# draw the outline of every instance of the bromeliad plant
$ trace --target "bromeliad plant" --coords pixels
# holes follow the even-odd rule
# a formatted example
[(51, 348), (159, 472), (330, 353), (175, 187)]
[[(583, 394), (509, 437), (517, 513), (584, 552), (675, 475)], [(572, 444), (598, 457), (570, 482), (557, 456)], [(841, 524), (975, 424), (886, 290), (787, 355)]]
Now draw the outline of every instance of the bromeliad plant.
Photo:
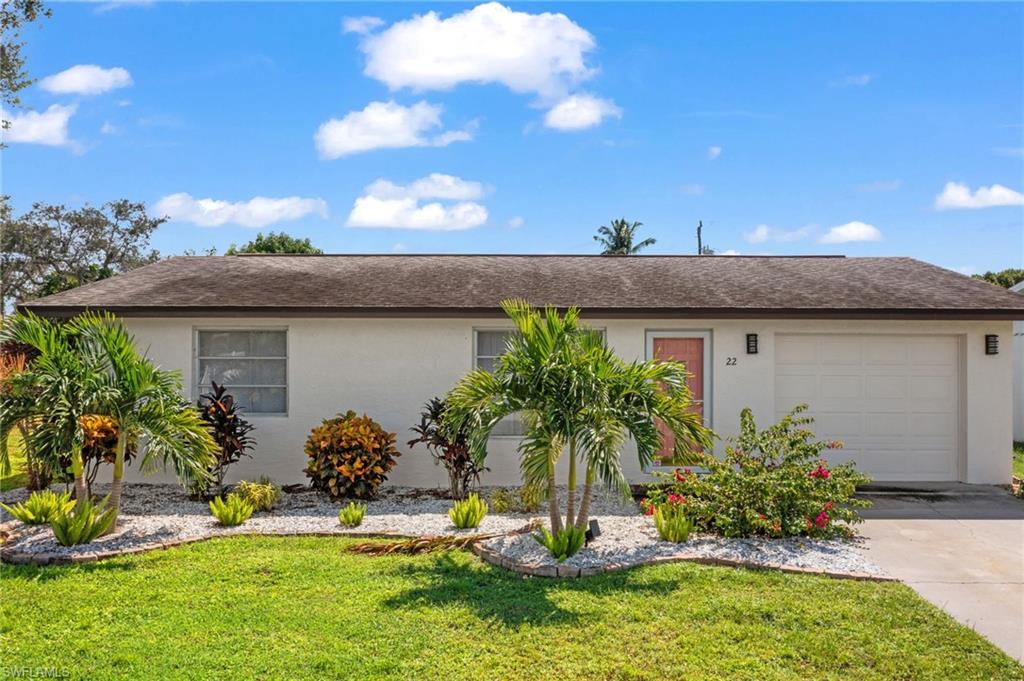
[(586, 541), (586, 529), (573, 526), (568, 526), (553, 533), (542, 527), (537, 533), (532, 535), (536, 541), (547, 549), (559, 564), (578, 552), (584, 545)]
[(793, 536), (830, 537), (852, 534), (851, 525), (861, 520), (855, 509), (870, 506), (870, 502), (854, 498), (855, 489), (871, 481), (850, 463), (829, 466), (822, 457), (824, 450), (841, 448), (838, 441), (817, 441), (810, 427), (814, 419), (804, 415), (808, 405), (799, 405), (776, 424), (759, 432), (750, 409), (741, 411), (739, 436), (731, 440), (722, 460), (709, 454), (701, 455), (699, 465), (707, 469), (707, 474), (699, 475), (688, 469), (678, 469), (670, 474), (661, 474), (669, 484), (652, 486), (643, 506), (650, 515), (663, 508), (672, 500), (678, 500), (699, 529), (731, 537), (755, 536), (782, 537)]
[(388, 432), (366, 415), (359, 416), (352, 410), (331, 419), (324, 420), (321, 425), (314, 428), (305, 445), (305, 453), (309, 459), (305, 471), (314, 490), (327, 494), (333, 499), (351, 497), (363, 499), (373, 498), (381, 484), (386, 481), (388, 472), (397, 464), (396, 459), (400, 454), (395, 447), (395, 434)]
[(456, 500), (453, 506), (449, 511), (449, 516), (452, 522), (458, 529), (477, 528), (486, 515), (489, 509), (487, 503), (474, 493), (464, 500)]
[(349, 502), (349, 504), (341, 509), (339, 513), (339, 522), (346, 527), (358, 527), (362, 523), (367, 507), (365, 503)]
[(200, 396), (198, 402), (200, 414), (216, 444), (215, 461), (209, 468), (209, 477), (205, 489), (194, 489), (198, 496), (212, 495), (217, 496), (223, 495), (223, 481), (229, 466), (237, 462), (244, 456), (251, 456), (250, 450), (257, 444), (249, 434), (256, 428), (242, 416), (241, 409), (223, 385), (211, 382), (211, 391)]
[(238, 526), (250, 518), (255, 510), (252, 504), (233, 492), (225, 497), (215, 497), (208, 503), (211, 513), (222, 526)]
[[(505, 353), (497, 360), (493, 374), (480, 368), (466, 375), (448, 395), (443, 425), (450, 430), (465, 429), (473, 459), (484, 461), (488, 436), (499, 420), (520, 413), (528, 430), (519, 447), (524, 482), (546, 487), (552, 536), (557, 538), (562, 527), (587, 528), (593, 487), (599, 484), (628, 495), (629, 488), (621, 467), (620, 449), (627, 437), (635, 442), (640, 466), (647, 467), (663, 444), (657, 422), (673, 435), (673, 453), (680, 456), (711, 445), (712, 435), (702, 424), (701, 417), (692, 410), (685, 366), (676, 362), (625, 362), (607, 348), (600, 334), (580, 323), (578, 308), (571, 308), (562, 316), (553, 307), (540, 312), (521, 300), (503, 301), (502, 308), (516, 326), (517, 333), (510, 338)], [(563, 525), (555, 484), (555, 464), (565, 450), (568, 454), (568, 494)], [(584, 489), (578, 512), (576, 506), (578, 465), (583, 465)]]
[(234, 486), (232, 493), (251, 503), (256, 511), (270, 512), (281, 497), (282, 493), (281, 488), (273, 483), (269, 478), (264, 476), (257, 482), (241, 481)]
[(59, 517), (65, 515), (75, 506), (75, 501), (71, 497), (70, 491), (59, 495), (49, 490), (33, 492), (25, 501), (13, 506), (0, 504), (2, 509), (18, 520), (26, 524), (48, 524)]
[(53, 518), (50, 523), (56, 539), (62, 546), (69, 546), (89, 543), (98, 537), (113, 530), (116, 520), (116, 509), (108, 505), (107, 497), (100, 504), (94, 504), (88, 497), (77, 502), (76, 506), (67, 513)]
[(653, 515), (655, 525), (660, 537), (664, 540), (675, 543), (686, 542), (694, 526), (693, 522), (688, 516), (683, 501), (677, 497), (669, 499), (667, 503), (661, 505), (656, 508)]
[(452, 499), (464, 499), (472, 482), (479, 482), (480, 474), (486, 470), (470, 453), (465, 430), (460, 429), (450, 432), (442, 426), (446, 404), (444, 400), (435, 397), (425, 404), (421, 412), (420, 423), (411, 429), (418, 437), (407, 442), (409, 448), (424, 442), (436, 465), (443, 465), (448, 473), (450, 494)]

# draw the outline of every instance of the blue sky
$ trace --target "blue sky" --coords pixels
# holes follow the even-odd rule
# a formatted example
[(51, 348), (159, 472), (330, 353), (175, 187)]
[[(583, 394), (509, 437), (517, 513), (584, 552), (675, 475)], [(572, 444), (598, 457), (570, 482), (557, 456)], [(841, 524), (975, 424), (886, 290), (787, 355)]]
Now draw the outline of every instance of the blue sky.
[(52, 4), (54, 18), (26, 32), (31, 73), (42, 80), (22, 95), (34, 112), (16, 120), (3, 155), (3, 189), (20, 212), (36, 200), (77, 205), (130, 197), (174, 218), (159, 229), (153, 245), (166, 254), (244, 242), (261, 230), (287, 230), (331, 252), (596, 252), (593, 231), (615, 216), (642, 221), (657, 243), (650, 253), (693, 253), (695, 221), (704, 220), (706, 241), (721, 252), (788, 254), (909, 255), (966, 272), (1024, 264), (1024, 10), (1020, 4), (595, 4), (195, 3)]

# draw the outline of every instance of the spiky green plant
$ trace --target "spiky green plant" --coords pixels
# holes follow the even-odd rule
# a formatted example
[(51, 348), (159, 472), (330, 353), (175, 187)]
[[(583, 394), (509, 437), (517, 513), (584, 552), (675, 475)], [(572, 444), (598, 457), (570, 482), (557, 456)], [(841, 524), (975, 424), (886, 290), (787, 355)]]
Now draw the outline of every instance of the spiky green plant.
[(222, 526), (238, 526), (250, 518), (255, 509), (251, 503), (233, 492), (225, 497), (216, 497), (208, 503), (212, 514)]
[(676, 543), (686, 542), (695, 524), (687, 515), (682, 504), (674, 503), (664, 503), (657, 507), (653, 515), (656, 528), (661, 538), (666, 541)]
[(452, 522), (456, 527), (461, 529), (474, 528), (478, 527), (480, 523), (486, 515), (489, 509), (487, 503), (480, 498), (478, 494), (474, 493), (468, 496), (465, 500), (456, 500), (449, 512), (449, 516)]
[(71, 511), (52, 520), (50, 524), (58, 543), (64, 546), (69, 546), (89, 543), (98, 537), (108, 532), (113, 528), (116, 517), (115, 508), (108, 506), (109, 498), (105, 498), (100, 504), (94, 504), (90, 499), (86, 498), (80, 501)]
[(346, 527), (358, 527), (362, 522), (367, 508), (365, 503), (351, 502), (339, 511), (339, 522)]
[(70, 491), (59, 495), (49, 490), (33, 492), (26, 500), (13, 506), (0, 504), (1, 508), (18, 520), (26, 524), (48, 524), (55, 519), (66, 514), (75, 506), (75, 501), (71, 497)]
[(281, 488), (274, 484), (267, 476), (260, 478), (258, 482), (241, 481), (234, 486), (233, 492), (251, 504), (256, 511), (271, 511), (281, 497)]
[(542, 527), (539, 529), (539, 533), (532, 535), (537, 542), (546, 548), (559, 563), (563, 562), (569, 557), (575, 554), (584, 546), (586, 539), (586, 530), (570, 525), (553, 533)]

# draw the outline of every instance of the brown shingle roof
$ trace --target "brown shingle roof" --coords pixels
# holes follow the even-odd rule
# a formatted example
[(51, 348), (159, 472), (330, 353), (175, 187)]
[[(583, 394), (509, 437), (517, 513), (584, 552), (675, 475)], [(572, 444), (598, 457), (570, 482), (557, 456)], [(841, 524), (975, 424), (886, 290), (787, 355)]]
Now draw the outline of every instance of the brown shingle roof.
[(89, 308), (139, 316), (238, 314), (441, 315), (494, 313), (501, 299), (521, 296), (538, 305), (579, 306), (589, 315), (867, 317), (1007, 319), (1024, 318), (1024, 297), (911, 258), (776, 257), (461, 255), (177, 256), (175, 257), (105, 280), (28, 303), (24, 306), (41, 314), (68, 315)]

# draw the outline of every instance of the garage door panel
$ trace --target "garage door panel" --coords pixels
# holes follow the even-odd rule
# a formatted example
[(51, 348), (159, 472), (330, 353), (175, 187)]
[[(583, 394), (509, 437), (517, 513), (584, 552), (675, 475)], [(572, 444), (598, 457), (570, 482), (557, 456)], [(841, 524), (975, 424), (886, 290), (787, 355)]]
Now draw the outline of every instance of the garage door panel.
[(780, 417), (796, 404), (807, 403), (816, 421), (814, 429), (819, 439), (839, 439), (845, 448), (825, 453), (831, 463), (851, 461), (878, 480), (911, 480), (936, 481), (958, 479), (959, 421), (959, 345), (955, 336), (780, 335), (774, 340), (778, 355), (785, 360), (776, 362), (776, 408)]

